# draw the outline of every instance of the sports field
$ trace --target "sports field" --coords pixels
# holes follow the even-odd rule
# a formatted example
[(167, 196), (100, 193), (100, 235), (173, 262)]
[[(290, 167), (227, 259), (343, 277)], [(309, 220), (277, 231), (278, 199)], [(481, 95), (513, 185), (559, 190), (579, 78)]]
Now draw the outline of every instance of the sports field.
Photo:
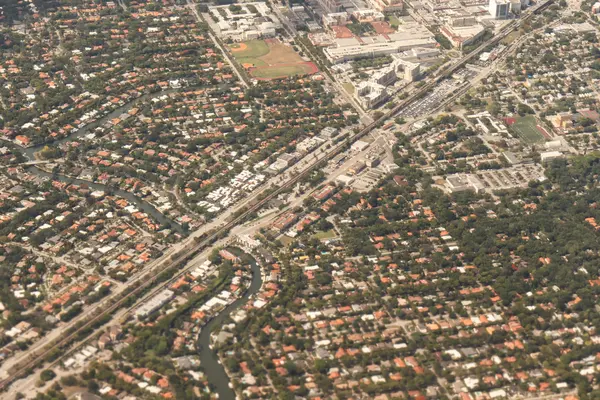
[(311, 75), (319, 71), (313, 63), (299, 63), (301, 64), (283, 65), (277, 65), (251, 69), (249, 74), (259, 79), (267, 79), (267, 80), (280, 78), (284, 78), (296, 75)]
[(519, 117), (510, 125), (514, 132), (518, 135), (521, 140), (527, 144), (534, 144), (543, 143), (545, 139), (544, 135), (540, 131), (537, 126), (538, 124), (536, 118), (533, 116), (527, 116), (523, 117)]
[(295, 52), (291, 46), (282, 43), (276, 39), (268, 39), (266, 40), (255, 40), (237, 43), (230, 46), (230, 50), (235, 59), (247, 70), (250, 75), (258, 79), (268, 80), (273, 79), (284, 78), (296, 75), (313, 74), (319, 71), (314, 63), (310, 62), (306, 62)]
[(236, 43), (231, 45), (230, 48), (233, 54), (238, 61), (245, 58), (258, 58), (269, 53), (269, 49), (266, 42), (262, 40), (251, 40), (251, 41)]

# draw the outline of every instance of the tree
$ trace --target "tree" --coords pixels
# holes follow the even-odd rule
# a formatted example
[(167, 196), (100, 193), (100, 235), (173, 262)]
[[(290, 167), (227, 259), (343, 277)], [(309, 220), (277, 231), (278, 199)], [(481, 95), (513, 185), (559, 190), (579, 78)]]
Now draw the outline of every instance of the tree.
[(57, 376), (56, 375), (53, 370), (49, 369), (45, 369), (47, 370), (42, 371), (40, 375), (41, 380), (45, 382), (47, 382), (53, 379)]
[(79, 384), (78, 380), (75, 376), (71, 375), (70, 375), (62, 378), (61, 379), (61, 383), (65, 386), (75, 386)]
[(62, 151), (57, 147), (51, 147), (47, 145), (40, 151), (40, 157), (45, 160), (49, 160), (59, 158), (62, 156)]
[(491, 102), (490, 102), (486, 108), (489, 113), (493, 116), (497, 116), (500, 113), (501, 109), (500, 105), (497, 102), (493, 101)]
[(525, 104), (521, 103), (519, 103), (517, 107), (517, 111), (520, 116), (524, 116), (527, 114), (533, 114), (535, 113), (533, 109), (529, 106)]

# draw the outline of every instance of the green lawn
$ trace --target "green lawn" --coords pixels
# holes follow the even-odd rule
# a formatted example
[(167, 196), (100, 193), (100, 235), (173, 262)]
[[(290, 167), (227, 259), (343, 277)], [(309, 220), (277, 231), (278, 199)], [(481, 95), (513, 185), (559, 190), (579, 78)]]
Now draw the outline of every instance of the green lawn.
[(251, 73), (254, 77), (259, 78), (270, 79), (289, 76), (292, 76), (306, 73), (305, 65), (299, 64), (298, 65), (284, 66), (255, 69)]
[[(230, 46), (232, 53), (236, 59), (241, 62), (240, 59), (245, 58), (257, 58), (265, 55), (269, 53), (269, 48), (267, 44), (262, 40), (253, 40), (244, 42)], [(235, 50), (241, 46), (239, 45), (244, 45), (248, 47), (243, 50), (239, 51)]]
[(375, 30), (371, 24), (369, 23), (350, 23), (352, 24), (347, 24), (346, 27), (354, 34), (358, 36), (363, 36), (368, 33), (374, 32)]
[(545, 142), (545, 138), (539, 131), (536, 127), (537, 123), (535, 116), (526, 116), (524, 117), (517, 118), (515, 123), (511, 127), (514, 132), (519, 136), (521, 140), (527, 144), (534, 144), (541, 143)]
[(342, 85), (347, 92), (352, 95), (353, 94), (354, 94), (355, 89), (353, 84), (349, 82), (346, 82), (342, 84)]
[(336, 237), (337, 235), (335, 231), (336, 230), (330, 229), (332, 230), (318, 232), (313, 235), (314, 238), (322, 240), (326, 239), (330, 239)]
[(515, 31), (509, 34), (503, 39), (501, 41), (502, 44), (507, 45), (511, 44), (512, 42), (520, 36), (519, 32)]
[(388, 16), (387, 18), (389, 25), (395, 28), (399, 26), (400, 25), (400, 21), (396, 16), (392, 15)]
[(294, 240), (294, 239), (284, 235), (282, 235), (279, 239), (283, 245), (284, 246), (286, 247), (290, 245)]
[(260, 59), (258, 58), (245, 57), (243, 58), (235, 57), (238, 62), (243, 66), (247, 64), (249, 64), (255, 67), (261, 67), (268, 66), (268, 64)]

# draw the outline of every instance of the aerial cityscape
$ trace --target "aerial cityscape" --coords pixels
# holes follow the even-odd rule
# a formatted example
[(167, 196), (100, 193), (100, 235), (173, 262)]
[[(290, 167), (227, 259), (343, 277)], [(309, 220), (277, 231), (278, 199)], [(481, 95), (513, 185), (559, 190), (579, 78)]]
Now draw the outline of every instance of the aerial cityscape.
[(0, 0), (0, 399), (54, 400), (221, 399), (600, 400), (600, 1), (579, 0)]

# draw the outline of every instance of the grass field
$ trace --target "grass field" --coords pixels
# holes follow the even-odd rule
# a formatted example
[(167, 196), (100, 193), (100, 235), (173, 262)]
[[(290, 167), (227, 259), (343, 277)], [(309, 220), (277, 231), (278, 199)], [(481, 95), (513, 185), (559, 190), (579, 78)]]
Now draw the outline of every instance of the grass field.
[(237, 43), (230, 46), (231, 49), (236, 59), (243, 58), (256, 58), (260, 57), (269, 53), (269, 48), (267, 44), (264, 40), (253, 40), (245, 42)]
[(342, 85), (347, 92), (352, 95), (355, 91), (354, 85), (353, 84), (349, 82), (346, 82), (342, 84)]
[(507, 45), (511, 44), (512, 42), (520, 36), (519, 32), (515, 31), (509, 34), (503, 39), (501, 41), (502, 44)]
[(283, 245), (285, 247), (289, 246), (294, 240), (294, 239), (284, 235), (279, 238), (279, 239)]
[(398, 27), (400, 24), (400, 20), (395, 16), (391, 15), (386, 19), (388, 19), (388, 23), (393, 27)]
[(314, 64), (305, 62), (300, 55), (296, 53), (292, 47), (284, 44), (275, 39), (268, 39), (266, 40), (254, 40), (246, 42), (237, 43), (230, 46), (230, 50), (235, 59), (247, 70), (250, 75), (258, 79), (270, 79), (283, 78), (296, 75), (307, 74), (312, 74), (319, 71)]
[(269, 79), (282, 78), (296, 75), (309, 74), (312, 72), (312, 68), (309, 67), (305, 64), (294, 64), (296, 65), (271, 66), (260, 68), (253, 69), (251, 72), (251, 75), (257, 78), (264, 79)]
[(541, 133), (537, 128), (537, 121), (535, 117), (531, 116), (517, 118), (515, 123), (510, 126), (516, 134), (527, 144), (532, 144), (543, 143), (545, 140), (544, 136)]
[(314, 238), (321, 240), (330, 239), (336, 237), (337, 235), (335, 231), (335, 230), (332, 229), (327, 231), (318, 232), (313, 235)]

